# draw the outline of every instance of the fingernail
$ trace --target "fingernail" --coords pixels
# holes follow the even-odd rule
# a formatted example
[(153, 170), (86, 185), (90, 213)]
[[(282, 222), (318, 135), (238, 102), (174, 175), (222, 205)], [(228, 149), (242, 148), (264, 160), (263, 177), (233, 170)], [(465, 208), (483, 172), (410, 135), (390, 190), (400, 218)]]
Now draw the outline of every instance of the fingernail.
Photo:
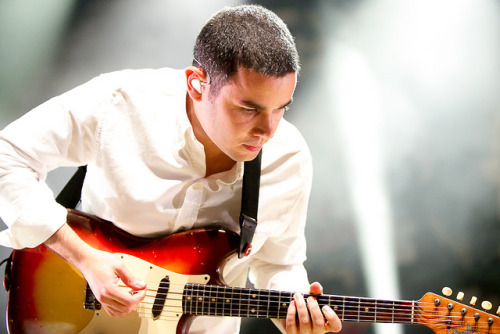
[(333, 309), (327, 305), (326, 305), (324, 306), (323, 306), (322, 310), (325, 314), (326, 313), (330, 315), (333, 315), (334, 313)]

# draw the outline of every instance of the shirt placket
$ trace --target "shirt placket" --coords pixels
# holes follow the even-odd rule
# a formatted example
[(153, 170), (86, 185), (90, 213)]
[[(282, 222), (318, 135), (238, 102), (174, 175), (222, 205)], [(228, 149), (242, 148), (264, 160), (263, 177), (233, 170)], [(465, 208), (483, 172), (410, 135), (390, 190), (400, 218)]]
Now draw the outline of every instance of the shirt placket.
[(201, 183), (197, 182), (190, 186), (186, 191), (184, 202), (178, 215), (174, 227), (174, 231), (177, 231), (181, 229), (192, 229), (197, 219), (199, 210), (200, 210), (202, 204), (204, 192), (204, 187)]

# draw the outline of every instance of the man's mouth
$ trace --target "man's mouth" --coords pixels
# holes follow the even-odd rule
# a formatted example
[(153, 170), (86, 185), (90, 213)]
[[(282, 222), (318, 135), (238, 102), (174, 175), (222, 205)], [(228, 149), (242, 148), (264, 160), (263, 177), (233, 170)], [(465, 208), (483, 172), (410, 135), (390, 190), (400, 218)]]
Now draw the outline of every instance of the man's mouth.
[(242, 145), (248, 150), (252, 152), (258, 152), (262, 147), (262, 145), (256, 146), (249, 145), (245, 144)]

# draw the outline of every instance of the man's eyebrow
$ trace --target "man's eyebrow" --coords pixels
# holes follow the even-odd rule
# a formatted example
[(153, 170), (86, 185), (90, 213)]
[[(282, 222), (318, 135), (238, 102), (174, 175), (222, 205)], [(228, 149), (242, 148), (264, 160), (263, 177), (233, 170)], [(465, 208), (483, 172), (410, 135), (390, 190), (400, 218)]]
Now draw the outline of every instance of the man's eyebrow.
[[(254, 102), (250, 101), (243, 100), (239, 102), (245, 106), (250, 108), (260, 110), (264, 110), (265, 108)], [(293, 96), (289, 101), (277, 109), (282, 109), (287, 107), (288, 106), (293, 102)]]

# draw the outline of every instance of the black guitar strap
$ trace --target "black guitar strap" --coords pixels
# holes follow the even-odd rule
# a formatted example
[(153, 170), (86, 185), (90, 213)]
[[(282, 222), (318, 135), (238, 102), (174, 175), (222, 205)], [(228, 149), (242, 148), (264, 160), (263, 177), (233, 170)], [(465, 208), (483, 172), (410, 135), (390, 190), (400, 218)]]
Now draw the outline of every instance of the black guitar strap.
[[(242, 190), (241, 212), (239, 217), (241, 233), (240, 234), (240, 242), (238, 252), (238, 256), (240, 259), (250, 254), (252, 247), (252, 240), (257, 224), (258, 201), (259, 195), (261, 168), (261, 163), (262, 149), (255, 159), (244, 163), (244, 172)], [(67, 208), (75, 208), (79, 203), (81, 196), (81, 192), (86, 172), (86, 166), (80, 166), (75, 173), (61, 191), (56, 198), (57, 202)]]
[(60, 192), (56, 198), (56, 202), (60, 204), (66, 208), (70, 208), (74, 209), (78, 204), (80, 200), (83, 183), (85, 178), (86, 170), (86, 166), (80, 166), (75, 173), (64, 187)]
[(240, 236), (240, 243), (238, 251), (238, 256), (240, 259), (250, 254), (252, 247), (252, 240), (257, 224), (258, 203), (260, 183), (262, 148), (254, 160), (245, 162), (244, 166), (244, 170), (242, 190), (242, 197), (240, 219), (240, 227), (241, 231)]

